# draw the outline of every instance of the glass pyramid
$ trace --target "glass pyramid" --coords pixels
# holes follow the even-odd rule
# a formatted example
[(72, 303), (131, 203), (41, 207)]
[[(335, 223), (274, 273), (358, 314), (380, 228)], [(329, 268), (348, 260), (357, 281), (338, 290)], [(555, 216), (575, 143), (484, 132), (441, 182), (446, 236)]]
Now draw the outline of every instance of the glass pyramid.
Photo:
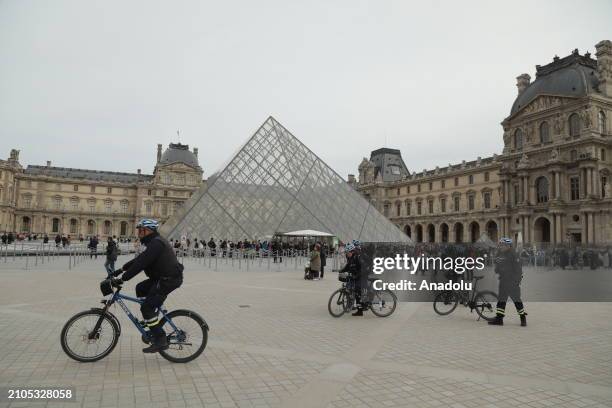
[(335, 172), (277, 121), (270, 116), (250, 139), (243, 145), (235, 156), (218, 172), (210, 176), (205, 186), (191, 197), (179, 212), (175, 213), (162, 227), (161, 233), (170, 238), (190, 237), (206, 240), (211, 238), (236, 240), (249, 239), (268, 239), (276, 233), (309, 229), (331, 233), (346, 243), (354, 238), (366, 242), (411, 242), (410, 238), (389, 221)]

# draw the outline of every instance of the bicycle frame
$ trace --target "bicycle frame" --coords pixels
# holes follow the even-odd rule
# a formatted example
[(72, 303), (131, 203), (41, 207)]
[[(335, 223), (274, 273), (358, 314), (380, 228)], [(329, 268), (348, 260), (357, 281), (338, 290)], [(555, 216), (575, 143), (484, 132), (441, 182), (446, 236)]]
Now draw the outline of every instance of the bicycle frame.
[[(115, 303), (119, 304), (119, 305), (139, 332), (144, 336), (148, 336), (148, 333), (124, 302), (127, 301), (142, 304), (144, 303), (144, 298), (139, 298), (126, 295), (120, 293), (120, 288), (114, 292), (110, 298), (101, 301), (105, 304), (104, 313), (106, 314), (111, 305)], [(159, 307), (159, 311), (163, 317), (170, 325), (174, 331), (179, 331), (179, 330), (167, 315), (168, 311), (162, 306)], [(98, 331), (103, 319), (102, 315), (90, 335), (91, 336), (95, 335)]]

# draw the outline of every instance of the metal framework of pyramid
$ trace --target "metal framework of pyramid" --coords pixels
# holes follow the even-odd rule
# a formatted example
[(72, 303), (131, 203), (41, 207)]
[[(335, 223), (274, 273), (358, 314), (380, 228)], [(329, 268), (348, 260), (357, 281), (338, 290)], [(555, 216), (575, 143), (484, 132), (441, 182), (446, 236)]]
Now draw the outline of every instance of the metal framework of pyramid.
[(278, 122), (270, 116), (228, 163), (218, 172), (210, 176), (206, 184), (186, 202), (182, 209), (171, 217), (162, 227), (161, 233), (170, 238), (190, 237), (207, 240), (211, 238), (236, 240), (249, 239), (265, 239), (277, 233), (309, 229), (331, 233), (345, 242), (355, 239), (371, 242), (411, 242), (410, 238), (396, 227), (334, 171)]

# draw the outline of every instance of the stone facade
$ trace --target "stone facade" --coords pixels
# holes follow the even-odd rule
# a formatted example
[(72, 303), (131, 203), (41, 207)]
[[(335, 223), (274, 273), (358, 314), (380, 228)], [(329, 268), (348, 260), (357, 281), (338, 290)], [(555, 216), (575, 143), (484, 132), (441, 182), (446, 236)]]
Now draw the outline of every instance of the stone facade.
[(158, 145), (156, 164), (152, 175), (144, 174), (139, 170), (135, 173), (124, 173), (54, 167), (48, 161), (46, 166), (28, 166), (24, 169), (19, 162), (19, 151), (13, 149), (8, 160), (0, 160), (0, 231), (43, 234), (64, 234), (73, 237), (97, 235), (103, 237), (114, 235), (121, 237), (135, 236), (135, 225), (138, 219), (148, 217), (164, 222), (203, 184), (203, 172), (197, 161), (197, 147), (191, 152), (188, 146), (179, 143), (170, 145), (162, 155), (162, 145)]
[(612, 58), (612, 41), (602, 41), (596, 45), (597, 61), (588, 54), (580, 55), (577, 50), (565, 58), (555, 57), (551, 64), (536, 67), (536, 80), (532, 83), (528, 73), (517, 77), (518, 96), (508, 117), (503, 120), (503, 150), (500, 155), (405, 175), (400, 180), (386, 181), (375, 152), (359, 165), (359, 181), (352, 180), (355, 187), (395, 224), (418, 242), (474, 242), (485, 233), (493, 240), (505, 235), (529, 244), (555, 244), (612, 245)]

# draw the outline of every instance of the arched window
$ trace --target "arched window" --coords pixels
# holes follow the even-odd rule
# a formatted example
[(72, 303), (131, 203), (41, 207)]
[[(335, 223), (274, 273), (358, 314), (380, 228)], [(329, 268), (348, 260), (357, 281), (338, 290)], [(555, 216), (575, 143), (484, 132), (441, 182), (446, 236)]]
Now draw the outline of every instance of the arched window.
[(514, 148), (517, 150), (521, 150), (523, 147), (523, 134), (521, 129), (517, 129), (514, 135)]
[(549, 195), (549, 185), (548, 180), (547, 178), (542, 176), (537, 179), (536, 182), (537, 202), (540, 203), (544, 203), (548, 201)]
[(577, 150), (574, 149), (570, 151), (570, 160), (572, 161), (576, 161), (577, 159)]
[(112, 225), (111, 221), (107, 220), (104, 222), (104, 226), (103, 233), (106, 235), (111, 235), (112, 233)]
[(550, 142), (549, 127), (548, 123), (546, 122), (542, 122), (540, 126), (540, 142), (543, 144), (548, 143)]
[(573, 113), (569, 118), (570, 136), (574, 137), (578, 137), (580, 135), (581, 127), (581, 123), (579, 115), (577, 113)]
[(87, 224), (87, 233), (90, 235), (95, 235), (95, 223), (94, 221), (90, 219)]
[(598, 126), (600, 133), (604, 134), (605, 132), (606, 134), (606, 117), (604, 112), (603, 111), (599, 111), (598, 116)]
[(146, 201), (145, 204), (145, 210), (146, 214), (151, 214), (152, 210), (152, 202), (150, 201)]
[(120, 225), (120, 235), (122, 236), (126, 236), (127, 234), (127, 230), (128, 224), (126, 221), (122, 221)]
[(70, 233), (72, 234), (76, 234), (78, 231), (78, 221), (75, 219), (71, 219), (70, 222)]
[(30, 218), (26, 216), (25, 215), (22, 219), (22, 232), (30, 233), (31, 222)]
[(60, 220), (57, 218), (53, 218), (52, 221), (52, 231), (53, 233), (57, 233), (59, 232), (60, 224)]

